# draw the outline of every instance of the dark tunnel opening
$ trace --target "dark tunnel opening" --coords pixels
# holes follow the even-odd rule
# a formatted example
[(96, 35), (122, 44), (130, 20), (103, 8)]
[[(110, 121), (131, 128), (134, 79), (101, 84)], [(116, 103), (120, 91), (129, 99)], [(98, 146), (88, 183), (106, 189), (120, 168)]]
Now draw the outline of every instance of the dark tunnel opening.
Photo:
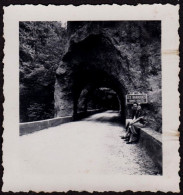
[(111, 75), (110, 75), (103, 71), (99, 70), (93, 70), (91, 71), (87, 70), (83, 70), (79, 73), (83, 72), (82, 77), (81, 74), (75, 74), (74, 76), (75, 80), (74, 91), (73, 89), (75, 95), (74, 102), (74, 111), (73, 118), (77, 120), (96, 112), (109, 111), (118, 112), (120, 117), (120, 122), (121, 120), (124, 125), (125, 123), (126, 115), (125, 96), (125, 92), (124, 88), (120, 82)]
[[(86, 90), (87, 89), (82, 90), (81, 94), (78, 100), (77, 114), (79, 119), (85, 118), (84, 120), (96, 122), (109, 123), (115, 125), (122, 125), (124, 124), (120, 113), (121, 107), (120, 99), (118, 95), (115, 91), (110, 88), (104, 87), (100, 87), (93, 90), (92, 93)], [(88, 93), (89, 95), (86, 94)]]
[(120, 105), (119, 98), (116, 92), (113, 90), (109, 88), (103, 87), (99, 87), (101, 88), (97, 88), (91, 91), (89, 91), (86, 89), (82, 90), (82, 91), (78, 100), (78, 104), (77, 109), (78, 112), (86, 112), (92, 110), (111, 110), (120, 111)]
[(120, 105), (118, 97), (115, 91), (109, 88), (104, 87), (100, 87), (95, 90), (88, 100), (87, 107), (88, 110), (97, 109), (108, 110), (112, 110), (119, 111), (120, 109)]

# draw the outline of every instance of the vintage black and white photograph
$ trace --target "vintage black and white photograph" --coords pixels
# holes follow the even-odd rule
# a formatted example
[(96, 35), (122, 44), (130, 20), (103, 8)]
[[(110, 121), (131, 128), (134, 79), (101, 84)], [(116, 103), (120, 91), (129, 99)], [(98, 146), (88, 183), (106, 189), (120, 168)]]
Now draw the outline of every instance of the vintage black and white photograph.
[(68, 172), (65, 166), (69, 166), (69, 173), (100, 173), (104, 174), (113, 173), (146, 175), (162, 175), (162, 116), (161, 111), (162, 107), (161, 92), (161, 21), (68, 21), (64, 24), (60, 21), (52, 22), (19, 22), (20, 64), (20, 132), (23, 151), (22, 156), (28, 163), (33, 163), (38, 169), (42, 169), (42, 162), (46, 165), (44, 171), (53, 166), (61, 174)]
[[(176, 17), (171, 18), (175, 25), (169, 32), (170, 25), (168, 25), (167, 14), (171, 9), (177, 14), (177, 7), (166, 6), (161, 9), (157, 6), (152, 7), (147, 5), (153, 17), (140, 17), (136, 16), (126, 19), (121, 11), (127, 9), (120, 6), (113, 6), (103, 7), (103, 10), (115, 10), (120, 15), (110, 19), (102, 17), (80, 17), (76, 15), (82, 15), (82, 8), (73, 8), (73, 17), (62, 17), (70, 8), (64, 7), (61, 13), (58, 8), (50, 7), (40, 7), (40, 11), (58, 14), (58, 17), (51, 17), (43, 20), (43, 16), (35, 18), (30, 10), (25, 9), (27, 16), (21, 19), (20, 14), (14, 25), (5, 27), (7, 36), (8, 29), (16, 27), (16, 50), (6, 61), (13, 66), (13, 55), (16, 55), (16, 70), (11, 73), (5, 70), (9, 76), (16, 73), (16, 79), (7, 88), (10, 94), (14, 85), (15, 95), (8, 95), (5, 104), (9, 114), (12, 118), (12, 127), (18, 128), (17, 137), (8, 142), (4, 146), (12, 155), (13, 166), (9, 164), (9, 157), (5, 155), (4, 159), (5, 169), (5, 189), (25, 191), (29, 190), (50, 192), (55, 191), (81, 190), (90, 191), (120, 191), (127, 190), (138, 191), (177, 190), (178, 172), (172, 174), (172, 170), (177, 170), (178, 154), (177, 114), (178, 102), (177, 104), (178, 91), (175, 86), (177, 86), (178, 71), (177, 64), (178, 54), (173, 50), (177, 45), (177, 38), (171, 39), (176, 33)], [(138, 6), (139, 12), (145, 13), (146, 7)], [(131, 14), (138, 8), (127, 6)], [(12, 106), (8, 102), (15, 97), (16, 103)], [(6, 140), (13, 130), (9, 131), (4, 135)], [(14, 143), (11, 150), (7, 148), (9, 142)], [(31, 8), (38, 14), (39, 9), (32, 6)], [(17, 179), (16, 184), (11, 185), (15, 176)], [(9, 46), (9, 50), (5, 49), (6, 54), (14, 48)], [(21, 13), (21, 9), (16, 10), (12, 7), (17, 13)], [(5, 120), (5, 128), (10, 124)], [(8, 38), (6, 44), (12, 45)], [(15, 113), (9, 111), (16, 107)], [(167, 186), (167, 182), (172, 184)]]

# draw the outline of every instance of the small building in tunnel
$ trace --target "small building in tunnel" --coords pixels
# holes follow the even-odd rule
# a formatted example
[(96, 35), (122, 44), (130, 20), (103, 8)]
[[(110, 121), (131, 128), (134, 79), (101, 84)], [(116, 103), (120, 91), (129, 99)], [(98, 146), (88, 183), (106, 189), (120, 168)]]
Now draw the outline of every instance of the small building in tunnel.
[[(127, 116), (127, 111), (131, 105), (126, 105), (125, 96), (130, 93), (145, 93), (148, 97), (148, 104), (142, 106), (149, 117), (149, 125), (157, 131), (161, 132), (161, 23), (158, 21), (120, 21), (86, 22), (73, 21), (67, 23), (68, 43), (68, 47), (56, 71), (56, 76), (54, 96), (55, 117), (72, 115), (74, 117), (81, 112), (87, 112), (87, 109), (110, 109), (109, 105), (104, 105), (104, 101), (114, 103), (112, 109), (118, 109), (121, 114), (121, 119), (124, 123)], [(101, 96), (107, 100), (102, 101)]]

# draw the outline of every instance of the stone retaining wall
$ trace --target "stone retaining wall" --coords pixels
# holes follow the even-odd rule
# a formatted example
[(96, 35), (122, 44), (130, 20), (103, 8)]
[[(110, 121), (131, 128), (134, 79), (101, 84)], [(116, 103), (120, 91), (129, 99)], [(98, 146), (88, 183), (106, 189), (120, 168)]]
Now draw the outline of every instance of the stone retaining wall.
[(159, 169), (160, 170), (160, 174), (162, 174), (162, 134), (152, 130), (152, 129), (145, 127), (144, 127), (140, 125), (136, 125), (140, 130), (140, 140), (139, 142), (142, 147), (145, 148), (145, 149), (147, 153), (152, 159), (153, 161)]
[(67, 122), (71, 122), (73, 120), (72, 116), (68, 116), (64, 117), (60, 117), (47, 120), (37, 121), (24, 123), (20, 123), (20, 131), (20, 135), (23, 135), (32, 133), (36, 131), (42, 130), (47, 128), (56, 126)]

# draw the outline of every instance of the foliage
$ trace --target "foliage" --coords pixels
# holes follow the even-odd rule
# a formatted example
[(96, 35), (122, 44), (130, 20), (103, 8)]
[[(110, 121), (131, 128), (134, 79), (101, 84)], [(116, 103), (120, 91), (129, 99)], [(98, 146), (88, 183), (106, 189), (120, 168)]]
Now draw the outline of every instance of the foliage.
[[(50, 113), (46, 113), (43, 108), (43, 104), (47, 104), (48, 107), (52, 110), (54, 109), (53, 104), (54, 97), (53, 95), (55, 79), (55, 72), (62, 57), (65, 51), (66, 40), (66, 30), (62, 27), (60, 22), (19, 22), (19, 42), (20, 40), (19, 50), (20, 60), (19, 58), (20, 66), (20, 99), (27, 99), (20, 102), (20, 121), (22, 122), (54, 117), (53, 116), (53, 111), (50, 111)], [(45, 98), (47, 102), (44, 101)]]

